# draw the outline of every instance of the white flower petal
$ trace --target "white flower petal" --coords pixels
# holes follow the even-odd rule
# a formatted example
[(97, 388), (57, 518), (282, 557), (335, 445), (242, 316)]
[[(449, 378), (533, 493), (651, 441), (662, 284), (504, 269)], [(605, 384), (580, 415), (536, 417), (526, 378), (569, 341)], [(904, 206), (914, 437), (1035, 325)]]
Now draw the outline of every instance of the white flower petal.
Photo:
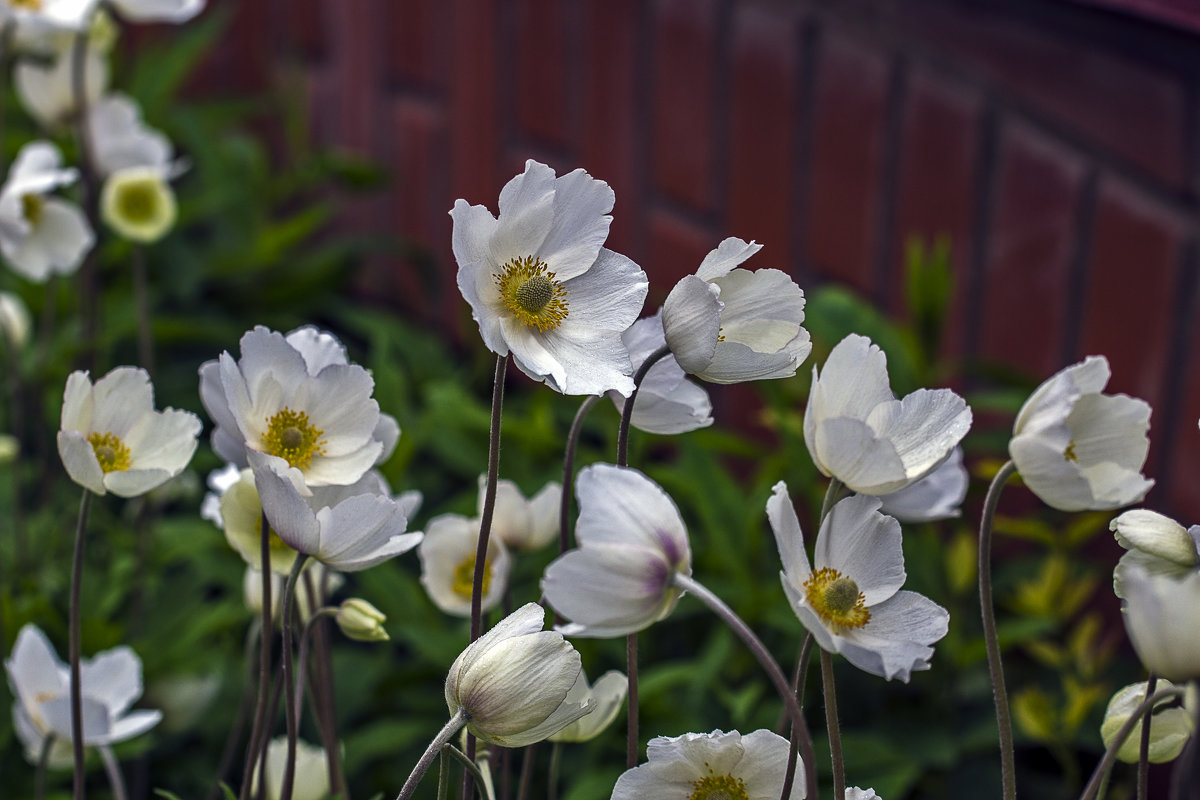
[(875, 497), (856, 495), (836, 503), (826, 518), (817, 539), (814, 555), (814, 562), (834, 569), (855, 581), (869, 608), (890, 598), (904, 585), (905, 575), (900, 525), (896, 520), (879, 513), (880, 501)]
[(970, 478), (963, 462), (963, 452), (961, 447), (956, 447), (947, 458), (924, 477), (896, 492), (880, 497), (882, 503), (881, 512), (905, 522), (924, 522), (952, 518), (961, 515), (960, 507), (965, 498)]
[(723, 276), (761, 250), (763, 246), (753, 242), (748, 243), (741, 239), (734, 237), (729, 237), (724, 240), (704, 258), (695, 275), (705, 281), (710, 281)]
[(665, 338), (681, 368), (686, 372), (697, 373), (706, 369), (711, 362), (715, 353), (720, 333), (720, 316), (722, 305), (718, 299), (719, 288), (693, 275), (684, 277), (673, 287), (662, 308), (662, 321), (665, 333)]

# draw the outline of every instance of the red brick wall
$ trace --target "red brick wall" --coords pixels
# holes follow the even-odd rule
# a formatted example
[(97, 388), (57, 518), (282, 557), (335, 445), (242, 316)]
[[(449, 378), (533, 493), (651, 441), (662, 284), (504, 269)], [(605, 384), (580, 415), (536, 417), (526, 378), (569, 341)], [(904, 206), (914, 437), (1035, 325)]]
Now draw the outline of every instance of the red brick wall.
[(1174, 0), (1047, 2), (1043, 0), (512, 0), (223, 0), (238, 14), (231, 45), (213, 62), (216, 75), (264, 86), (284, 72), (303, 76), (318, 139), (370, 156), (394, 170), (395, 188), (387, 198), (355, 205), (353, 225), (409, 236), (432, 251), (437, 271), (418, 279), (414, 264), (380, 264), (379, 282), (402, 304), (423, 279), (438, 284), (443, 317), (460, 319), (464, 308), (454, 286), (447, 211), (457, 196), (493, 207), (500, 187), (531, 156), (566, 171), (579, 165), (613, 185), (617, 198), (610, 244), (647, 268), (655, 302), (725, 234), (757, 239), (765, 245), (757, 265), (786, 267), (806, 287), (826, 279), (848, 283), (894, 313), (904, 313), (898, 279), (907, 237), (951, 236), (959, 294), (952, 323), (954, 355), (986, 358), (1043, 376), (1089, 353), (1107, 353), (1115, 371), (1111, 388), (1144, 397), (1154, 405), (1150, 472), (1159, 482), (1149, 502), (1200, 522), (1200, 362), (1196, 239), (1200, 169), (1200, 16)]

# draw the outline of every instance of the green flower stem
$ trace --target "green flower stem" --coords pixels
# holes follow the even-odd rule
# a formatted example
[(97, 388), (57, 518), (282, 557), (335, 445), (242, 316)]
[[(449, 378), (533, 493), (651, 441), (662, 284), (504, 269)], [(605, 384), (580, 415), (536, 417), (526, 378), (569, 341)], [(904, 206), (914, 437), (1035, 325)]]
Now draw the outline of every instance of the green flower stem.
[[(1145, 722), (1141, 729), (1139, 748), (1139, 756), (1137, 776), (1137, 800), (1147, 800), (1148, 796), (1149, 764), (1149, 757), (1150, 737), (1153, 714), (1149, 712), (1145, 718)], [(1157, 676), (1154, 672), (1150, 672), (1145, 693), (1148, 696), (1154, 693), (1157, 683)]]
[(298, 704), (293, 702), (294, 696), (298, 694), (295, 681), (292, 644), (293, 622), (293, 607), (296, 580), (312, 557), (299, 555), (294, 560), (285, 585), (281, 608), (282, 635), (281, 666), (284, 687), (283, 691), (285, 720), (287, 736), (287, 753), (280, 791), (280, 800), (291, 800), (294, 785), (296, 753), (298, 734), (299, 712)]
[(534, 743), (525, 747), (522, 762), (522, 767), (518, 784), (517, 796), (516, 800), (528, 800), (530, 787), (532, 782), (533, 767), (536, 761), (537, 743)]
[(812, 740), (794, 690), (770, 653), (746, 623), (740, 619), (732, 609), (713, 593), (693, 578), (677, 572), (672, 575), (672, 582), (675, 587), (693, 595), (707, 606), (730, 627), (750, 650), (767, 673), (784, 703), (799, 737), (801, 753), (805, 769), (806, 790), (805, 795), (806, 800), (817, 800), (818, 795), (815, 766), (815, 756)]
[(84, 489), (81, 499), (75, 538), (69, 606), (69, 630), (70, 698), (72, 733), (72, 748), (74, 761), (73, 794), (74, 800), (84, 800), (84, 748), (82, 718), (81, 662), (81, 623), (80, 619), (81, 587), (86, 526), (91, 499), (91, 491)]
[(635, 372), (633, 376), (634, 389), (630, 396), (625, 400), (618, 435), (618, 446), (617, 465), (622, 466), (628, 466), (628, 441), (633, 409), (641, 383), (652, 366), (671, 352), (668, 346), (664, 346), (650, 354), (643, 362)]
[(840, 798), (845, 796), (845, 776), (844, 759), (841, 741), (832, 657), (825, 649), (820, 649), (820, 660), (827, 729), (829, 738), (834, 787), (834, 798)]
[(1134, 729), (1141, 721), (1143, 716), (1149, 716), (1156, 705), (1166, 699), (1183, 697), (1184, 691), (1177, 687), (1160, 690), (1147, 696), (1143, 703), (1138, 706), (1118, 731), (1112, 743), (1105, 752), (1103, 757), (1094, 770), (1088, 783), (1081, 794), (1079, 800), (1092, 800), (1096, 797), (1100, 786), (1104, 782), (1116, 759), (1117, 753)]
[(255, 715), (248, 744), (239, 796), (239, 800), (248, 800), (253, 772), (260, 749), (265, 753), (266, 734), (267, 695), (270, 685), (271, 637), (272, 623), (272, 575), (270, 565), (270, 525), (264, 513), (261, 517), (260, 532), (260, 557), (262, 602), (260, 640), (259, 675)]
[(132, 254), (132, 266), (138, 324), (138, 355), (140, 364), (150, 375), (154, 375), (154, 356), (151, 314), (149, 308), (149, 285), (145, 249), (140, 243), (134, 243)]
[(110, 747), (102, 745), (97, 748), (100, 754), (113, 796), (113, 800), (128, 800), (128, 795), (118, 762)]
[[(302, 717), (303, 695), (307, 679), (307, 666), (310, 643), (313, 637), (314, 625), (324, 618), (336, 616), (339, 610), (338, 606), (325, 606), (312, 613), (310, 618), (305, 625), (299, 638), (297, 677), (293, 695), (293, 710), (298, 726)], [(316, 693), (314, 692), (314, 706)]]
[[(74, 105), (75, 134), (78, 143), (80, 172), (82, 177), (83, 204), (86, 217), (92, 230), (100, 231), (98, 209), (99, 197), (98, 180), (95, 167), (95, 149), (88, 123), (88, 100), (86, 92), (86, 58), (90, 31), (86, 28), (75, 35), (72, 50), (71, 76)], [(94, 344), (97, 340), (99, 305), (99, 275), (95, 256), (96, 248), (91, 248), (85, 255), (79, 271), (79, 288), (83, 312), (82, 340), (89, 349), (86, 359), (87, 364), (93, 368), (96, 355)]]
[[(321, 622), (315, 625), (311, 631), (313, 643), (316, 674), (312, 686), (314, 701), (314, 711), (325, 753), (332, 795), (340, 796), (340, 800), (350, 800), (349, 788), (346, 784), (341, 763), (341, 749), (338, 736), (330, 639), (330, 623), (320, 614)], [(319, 592), (310, 570), (301, 575), (307, 587), (310, 608), (313, 618), (318, 618), (319, 604), (330, 595), (330, 570), (323, 570)], [(306, 684), (301, 681), (298, 685), (302, 687)]]
[(438, 783), (437, 800), (450, 800), (451, 793), (450, 780), (450, 756), (446, 749), (443, 747), (439, 754), (439, 766)]
[(581, 433), (583, 420), (587, 414), (600, 400), (599, 394), (585, 397), (574, 418), (569, 433), (564, 458), (562, 486), (559, 520), (560, 524), (559, 533), (560, 555), (570, 549), (570, 527), (569, 523), (571, 490), (573, 483), (574, 462), (579, 437)]
[(407, 800), (411, 798), (417, 786), (432, 762), (449, 742), (463, 727), (467, 721), (466, 712), (460, 708), (450, 719), (436, 736), (422, 755), (397, 796), (396, 800)]
[(562, 742), (554, 741), (551, 746), (551, 754), (548, 773), (547, 800), (557, 800), (557, 791), (561, 766)]
[(237, 713), (220, 759), (216, 775), (216, 780), (207, 795), (207, 800), (215, 800), (222, 795), (221, 783), (225, 781), (234, 759), (238, 742), (254, 699), (254, 683), (253, 652), (261, 631), (261, 620), (255, 618), (248, 629), (244, 647), (245, 685)]
[[(808, 662), (814, 643), (813, 636), (809, 632), (805, 637), (802, 644), (791, 686), (792, 692), (802, 710)], [(791, 725), (789, 737), (789, 756), (781, 792), (781, 800), (789, 800), (791, 795), (797, 761), (799, 743), (797, 730), (795, 725)], [(783, 724), (788, 718), (786, 712), (778, 727), (782, 729)]]
[(35, 792), (34, 796), (35, 800), (44, 800), (45, 794), (45, 776), (48, 759), (55, 737), (53, 733), (47, 733), (43, 739), (42, 745), (40, 749), (35, 775)]
[[(1192, 800), (1196, 797), (1197, 777), (1200, 772), (1200, 738), (1194, 733), (1200, 730), (1200, 703), (1192, 711), (1192, 726), (1193, 732), (1175, 763), (1170, 787), (1172, 800)], [(1200, 680), (1192, 679), (1187, 687), (1194, 692), (1200, 689)], [(1186, 699), (1186, 691), (1177, 687), (1174, 691), (1181, 692), (1181, 698)]]
[[(10, 407), (9, 412), (11, 431), (17, 438), (21, 452), (29, 445), (25, 433), (26, 428), (21, 353), (15, 342), (6, 338), (8, 359), (7, 372)], [(23, 504), (22, 460), (18, 458), (12, 462), (10, 471), (13, 501), (10, 512), (14, 545), (13, 577), (22, 574), (26, 561), (25, 530)], [(12, 24), (11, 20), (0, 34), (0, 42), (4, 39)], [(16, 582), (10, 579), (9, 586)]]
[(1004, 800), (1016, 800), (1015, 758), (1011, 719), (995, 618), (991, 568), (991, 540), (996, 510), (1003, 485), (1016, 471), (1016, 465), (1010, 460), (1001, 467), (992, 481), (985, 499), (980, 526), (978, 560), (978, 577), (981, 611), (990, 675), (993, 688), (1000, 742), (1003, 795)]
[(489, 796), (486, 791), (488, 784), (486, 777), (475, 762), (469, 758), (462, 751), (450, 744), (446, 744), (443, 749), (454, 760), (458, 761), (473, 778), (481, 796), (485, 798)]

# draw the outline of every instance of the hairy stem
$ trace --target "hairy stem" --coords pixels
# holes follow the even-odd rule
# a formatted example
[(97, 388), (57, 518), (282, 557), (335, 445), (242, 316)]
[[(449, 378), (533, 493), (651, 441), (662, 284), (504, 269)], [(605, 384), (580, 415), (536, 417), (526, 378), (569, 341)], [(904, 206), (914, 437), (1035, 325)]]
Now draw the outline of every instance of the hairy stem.
[(841, 741), (832, 657), (826, 650), (820, 649), (820, 661), (827, 727), (829, 737), (835, 798), (845, 797), (845, 776), (844, 759)]
[(260, 558), (262, 603), (261, 616), (259, 670), (256, 707), (243, 770), (243, 779), (239, 794), (239, 800), (246, 800), (250, 797), (252, 775), (260, 748), (265, 749), (264, 729), (266, 725), (267, 703), (270, 680), (272, 613), (272, 577), (270, 559), (270, 526), (265, 514), (261, 515), (260, 530)]
[(84, 750), (82, 714), (81, 659), (81, 588), (86, 527), (91, 498), (91, 492), (85, 488), (82, 495), (78, 517), (73, 555), (69, 610), (70, 701), (72, 734), (72, 747), (74, 764), (73, 791), (74, 800), (84, 800)]
[(466, 723), (467, 719), (465, 711), (460, 708), (437, 734), (419, 760), (397, 796), (396, 800), (407, 800), (411, 797), (417, 786), (434, 759)]
[(653, 365), (663, 358), (670, 354), (670, 349), (666, 345), (650, 354), (635, 372), (633, 376), (634, 390), (624, 403), (620, 425), (618, 432), (618, 446), (617, 465), (622, 466), (628, 465), (628, 441), (632, 415), (634, 406), (641, 383)]
[(1009, 460), (998, 471), (989, 488), (985, 501), (980, 526), (978, 560), (978, 578), (981, 612), (990, 674), (993, 690), (1000, 741), (1002, 777), (1002, 791), (1004, 800), (1016, 800), (1015, 755), (1010, 712), (995, 618), (991, 568), (991, 541), (996, 509), (1004, 483), (1016, 472), (1016, 465)]

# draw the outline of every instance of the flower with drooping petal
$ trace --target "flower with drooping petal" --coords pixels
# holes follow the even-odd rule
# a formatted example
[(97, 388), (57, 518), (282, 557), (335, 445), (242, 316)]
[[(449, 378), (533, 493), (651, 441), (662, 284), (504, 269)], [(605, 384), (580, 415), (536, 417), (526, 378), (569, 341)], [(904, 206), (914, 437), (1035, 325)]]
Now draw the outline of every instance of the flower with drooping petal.
[[(44, 633), (34, 625), (26, 624), (20, 630), (10, 658), (5, 663), (9, 683), (16, 700), (13, 713), (16, 732), (24, 747), (27, 759), (36, 764), (46, 735), (54, 734), (55, 740), (51, 750), (50, 763), (55, 766), (70, 766), (72, 733), (70, 702), (70, 669), (59, 658)], [(130, 648), (122, 646), (96, 654), (93, 658), (80, 661), (84, 745), (92, 746), (110, 745), (140, 735), (156, 725), (162, 717), (161, 712), (149, 710), (129, 711), (130, 707), (142, 694), (141, 661)]]
[(528, 603), (504, 619), (465, 649), (452, 664), (445, 685), (445, 697), (451, 716), (465, 711), (467, 730), (483, 741), (507, 747), (518, 747), (542, 740), (591, 711), (592, 704), (566, 701), (566, 697), (581, 670), (579, 653), (558, 632), (542, 630), (545, 610), (535, 603)]
[(115, 233), (131, 241), (145, 243), (157, 242), (173, 227), (177, 216), (177, 207), (174, 193), (167, 180), (167, 173), (158, 168), (149, 166), (134, 166), (117, 170), (108, 176), (102, 187), (100, 201), (100, 216)]
[[(292, 800), (324, 800), (330, 793), (327, 758), (323, 748), (298, 740), (296, 744), (296, 757)], [(277, 737), (268, 744), (266, 758), (266, 800), (280, 800), (288, 750), (287, 737)], [(252, 781), (251, 796), (257, 796), (259, 781), (259, 767), (255, 766)]]
[(281, 458), (301, 472), (308, 486), (352, 484), (375, 464), (388, 446), (387, 438), (399, 429), (386, 423), (372, 395), (375, 383), (366, 370), (336, 357), (340, 346), (324, 348), (319, 334), (303, 328), (286, 337), (259, 325), (241, 338), (241, 359), (236, 360), (227, 352), (200, 367), (200, 399), (216, 425), (212, 435), (213, 450), (228, 461), (245, 467), (250, 450)]
[(906, 578), (899, 522), (879, 513), (880, 499), (858, 494), (838, 502), (823, 521), (816, 542), (812, 567), (805, 551), (803, 534), (784, 481), (776, 484), (766, 507), (783, 563), (782, 583), (795, 614), (824, 651), (841, 654), (859, 669), (886, 678), (908, 682), (911, 672), (928, 669), (934, 651), (931, 645), (947, 634), (949, 616), (945, 609), (918, 593), (900, 590)]
[(1114, 593), (1121, 598), (1125, 597), (1124, 583), (1127, 571), (1135, 564), (1150, 573), (1181, 579), (1200, 568), (1200, 524), (1186, 530), (1177, 522), (1159, 513), (1144, 509), (1125, 511), (1110, 523), (1110, 529), (1114, 531), (1117, 542), (1129, 552), (1123, 555), (1114, 571)]
[[(480, 520), (454, 514), (443, 514), (431, 519), (426, 526), (425, 536), (418, 550), (421, 566), (421, 582), (435, 605), (444, 612), (458, 616), (470, 616), (474, 576), (480, 529)], [(506, 546), (498, 536), (489, 536), (481, 588), (482, 609), (486, 611), (496, 606), (503, 597), (508, 585), (511, 568), (511, 557)]]
[(965, 498), (970, 478), (963, 462), (963, 452), (961, 447), (955, 447), (945, 461), (923, 477), (897, 492), (881, 496), (881, 513), (894, 517), (902, 522), (924, 522), (948, 519), (960, 516), (960, 507)]
[(0, 250), (12, 268), (30, 280), (43, 282), (52, 274), (68, 274), (76, 270), (94, 242), (94, 235), (81, 209), (73, 204), (48, 194), (54, 189), (75, 182), (77, 170), (61, 167), (61, 154), (52, 143), (37, 141), (25, 145), (18, 154), (0, 191)]
[(1149, 447), (1148, 432), (1151, 409), (1144, 401), (1123, 395), (1101, 394), (1110, 377), (1109, 362), (1102, 356), (1089, 356), (1083, 362), (1067, 367), (1042, 384), (1024, 404), (1015, 421), (1009, 453), (1027, 487), (1048, 505), (1066, 511), (1113, 509), (1141, 501), (1154, 483), (1141, 475)]
[(964, 400), (949, 389), (917, 390), (899, 401), (893, 395), (888, 378), (885, 353), (867, 338), (853, 333), (834, 347), (819, 374), (814, 365), (812, 387), (804, 418), (804, 437), (808, 450), (821, 474), (836, 478), (859, 494), (882, 495), (893, 493), (922, 478), (942, 463), (971, 427), (972, 415)]
[(579, 509), (575, 535), (579, 547), (564, 554), (548, 565), (541, 585), (548, 604), (572, 623), (561, 628), (568, 636), (613, 637), (634, 633), (669, 615), (683, 591), (673, 585), (673, 574), (691, 575), (690, 549), (687, 532), (676, 505), (662, 488), (636, 469), (597, 463), (581, 470), (575, 483)]
[(453, 209), (453, 250), (458, 266), (458, 287), (471, 307), (486, 347), (501, 356), (511, 353), (520, 371), (566, 395), (600, 394), (611, 389), (627, 396), (633, 389), (630, 360), (620, 334), (636, 320), (649, 288), (645, 273), (628, 258), (602, 247), (609, 231), (614, 195), (610, 187), (579, 169), (560, 177), (548, 166), (529, 159), (524, 172), (510, 180), (500, 192), (498, 219), (486, 207), (457, 200)]
[(159, 486), (182, 471), (194, 454), (202, 424), (194, 413), (174, 409), (154, 410), (153, 390), (148, 373), (138, 367), (117, 367), (93, 385), (87, 372), (77, 371), (69, 376), (66, 386), (57, 441), (60, 458), (73, 481), (100, 496), (110, 491), (122, 497), (134, 497)]
[[(517, 485), (510, 480), (500, 479), (497, 484), (491, 531), (491, 535), (498, 538), (510, 549), (521, 551), (534, 551), (553, 541), (559, 531), (559, 515), (562, 487), (558, 482), (549, 482), (533, 496), (526, 499)], [(479, 480), (478, 511), (481, 516), (485, 499), (486, 475), (481, 475)]]
[(206, 0), (109, 0), (109, 2), (121, 17), (131, 22), (144, 23), (160, 22), (181, 23), (192, 19), (204, 9)]
[(593, 704), (591, 712), (548, 737), (551, 742), (584, 742), (595, 738), (613, 722), (623, 706), (628, 692), (628, 679), (623, 673), (614, 670), (605, 673), (590, 687), (585, 672), (581, 669), (578, 677), (564, 700), (569, 703)]
[(1194, 634), (1200, 630), (1200, 570), (1194, 570), (1182, 579), (1148, 572), (1142, 565), (1133, 564), (1125, 571), (1123, 585), (1125, 600), (1122, 610), (1127, 633), (1144, 666), (1157, 675), (1179, 684), (1200, 677), (1200, 637)]
[[(673, 354), (668, 354), (651, 366), (640, 384), (630, 423), (635, 428), (650, 433), (668, 435), (688, 432), (713, 424), (711, 402), (706, 389), (689, 380)], [(650, 355), (666, 345), (660, 310), (655, 315), (638, 320), (622, 336), (636, 372)], [(618, 392), (610, 391), (608, 395), (615, 405), (619, 413), (623, 413), (625, 400)]]
[[(14, 82), (17, 96), (23, 108), (44, 129), (54, 131), (66, 126), (77, 113), (78, 102), (74, 82), (74, 36), (66, 37), (53, 37), (50, 44), (53, 50), (49, 60), (19, 59), (14, 70)], [(84, 56), (84, 96), (88, 104), (96, 102), (104, 92), (109, 82), (109, 65), (106, 52), (90, 40)]]
[[(1165, 699), (1157, 704), (1152, 714), (1148, 760), (1152, 763), (1164, 763), (1173, 760), (1179, 755), (1192, 733), (1192, 715), (1185, 707), (1170, 699)], [(1106, 709), (1100, 732), (1106, 748), (1111, 748), (1120, 729), (1147, 698), (1148, 682), (1143, 681), (1125, 687), (1114, 694)], [(1140, 756), (1140, 746), (1143, 724), (1137, 724), (1116, 752), (1119, 760), (1129, 763), (1137, 763)], [(1155, 691), (1174, 688), (1172, 682), (1160, 679), (1156, 682)]]
[[(782, 793), (790, 748), (788, 740), (768, 730), (762, 729), (743, 735), (736, 731), (724, 732), (717, 729), (708, 734), (689, 733), (678, 737), (654, 737), (647, 745), (648, 762), (626, 771), (618, 779), (612, 793), (612, 800), (645, 800), (649, 798), (713, 798), (735, 798), (747, 800), (778, 800)], [(804, 766), (798, 762), (789, 800), (801, 800), (805, 794)]]
[(730, 236), (706, 256), (694, 275), (686, 276), (671, 290), (661, 312), (665, 338), (682, 369), (709, 382), (727, 383), (791, 377), (811, 351), (809, 332), (803, 327), (805, 298), (802, 291), (786, 273), (775, 269), (745, 270), (737, 267), (762, 247)]

